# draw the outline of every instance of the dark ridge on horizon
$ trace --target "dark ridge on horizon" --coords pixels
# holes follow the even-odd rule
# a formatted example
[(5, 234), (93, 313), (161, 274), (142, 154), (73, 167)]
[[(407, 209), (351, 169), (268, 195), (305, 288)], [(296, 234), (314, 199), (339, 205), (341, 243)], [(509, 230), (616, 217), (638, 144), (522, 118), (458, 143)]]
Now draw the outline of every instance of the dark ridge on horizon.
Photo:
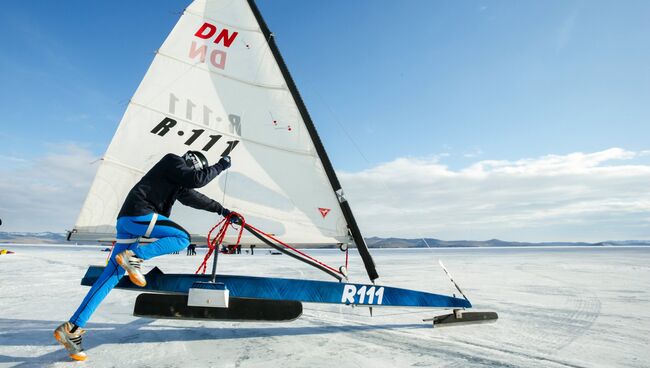
[[(622, 240), (618, 241), (610, 240), (595, 243), (583, 242), (528, 242), (506, 241), (497, 239), (483, 240), (442, 240), (434, 238), (416, 239), (412, 239), (391, 237), (387, 238), (375, 237), (365, 238), (367, 245), (371, 248), (425, 248), (429, 247), (433, 248), (484, 247), (512, 247), (517, 246), (521, 247), (530, 246), (614, 246), (639, 245), (650, 246), (650, 240)], [(30, 232), (0, 232), (0, 244), (64, 244), (68, 243), (64, 233), (43, 232), (34, 233)], [(98, 245), (98, 242), (77, 242), (77, 244), (94, 245)]]

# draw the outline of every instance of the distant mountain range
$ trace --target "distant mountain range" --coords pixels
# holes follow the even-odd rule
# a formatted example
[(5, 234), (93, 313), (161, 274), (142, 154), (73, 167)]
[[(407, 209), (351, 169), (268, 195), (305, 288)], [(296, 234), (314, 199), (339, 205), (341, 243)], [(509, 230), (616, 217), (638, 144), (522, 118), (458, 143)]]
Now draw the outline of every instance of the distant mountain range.
[(365, 239), (370, 248), (420, 248), (433, 247), (437, 248), (454, 247), (514, 247), (537, 246), (608, 246), (639, 245), (650, 246), (650, 240), (635, 240), (613, 241), (606, 241), (594, 243), (582, 242), (538, 242), (540, 243), (505, 241), (496, 239), (473, 241), (475, 240), (455, 240), (449, 241), (432, 238), (416, 239), (392, 238), (386, 238), (373, 237)]
[(32, 233), (30, 232), (0, 232), (0, 244), (5, 243), (32, 244), (45, 244), (49, 243), (56, 244), (66, 243), (66, 234), (47, 232)]
[[(481, 247), (546, 246), (610, 246), (639, 245), (650, 246), (650, 240), (635, 240), (613, 241), (606, 241), (594, 243), (580, 242), (544, 242), (538, 243), (505, 241), (494, 239), (482, 241), (464, 240), (457, 240), (449, 241), (432, 238), (419, 239), (391, 238), (370, 237), (365, 239), (370, 248), (420, 248), (433, 247), (437, 248), (456, 247)], [(0, 244), (5, 243), (28, 244), (63, 244), (67, 243), (66, 234), (61, 233), (43, 232), (38, 233), (22, 232), (0, 232)], [(91, 242), (87, 242), (84, 244), (98, 244)]]

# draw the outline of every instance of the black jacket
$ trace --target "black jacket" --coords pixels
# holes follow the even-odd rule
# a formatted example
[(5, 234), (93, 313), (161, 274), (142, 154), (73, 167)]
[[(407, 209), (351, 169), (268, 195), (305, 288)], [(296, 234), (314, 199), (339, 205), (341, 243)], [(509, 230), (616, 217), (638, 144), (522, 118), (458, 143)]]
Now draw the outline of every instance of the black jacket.
[(195, 171), (192, 167), (188, 166), (182, 157), (170, 153), (166, 155), (148, 171), (136, 185), (129, 192), (117, 218), (125, 216), (139, 216), (149, 214), (154, 212), (169, 218), (172, 206), (177, 199), (183, 204), (191, 207), (221, 214), (223, 207), (217, 202), (192, 189), (202, 187), (206, 185), (225, 169), (219, 163), (199, 171)]

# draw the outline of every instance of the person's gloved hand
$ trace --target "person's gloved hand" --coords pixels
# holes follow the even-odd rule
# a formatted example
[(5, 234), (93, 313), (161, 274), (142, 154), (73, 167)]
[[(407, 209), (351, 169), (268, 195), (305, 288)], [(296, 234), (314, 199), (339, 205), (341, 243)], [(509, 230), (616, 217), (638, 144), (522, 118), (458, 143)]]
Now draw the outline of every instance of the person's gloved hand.
[(231, 165), (231, 160), (230, 156), (223, 156), (218, 162), (218, 163), (224, 170), (228, 169)]
[(241, 225), (242, 222), (240, 217), (235, 215), (234, 215), (230, 218), (230, 222), (233, 224), (237, 225)]
[[(235, 215), (234, 215), (230, 218), (230, 222), (233, 224), (241, 225), (242, 222), (240, 217)], [(233, 212), (225, 208), (222, 208), (221, 213), (221, 215), (225, 218), (227, 217)]]

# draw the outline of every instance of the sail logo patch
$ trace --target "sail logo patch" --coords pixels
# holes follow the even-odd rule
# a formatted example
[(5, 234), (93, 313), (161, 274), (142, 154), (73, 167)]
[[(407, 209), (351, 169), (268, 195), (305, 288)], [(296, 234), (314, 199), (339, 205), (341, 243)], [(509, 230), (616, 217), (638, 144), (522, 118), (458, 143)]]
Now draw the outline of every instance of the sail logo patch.
[(321, 214), (324, 219), (330, 211), (330, 209), (326, 208), (318, 208), (320, 213)]
[[(223, 28), (217, 35), (214, 39), (213, 43), (217, 44), (222, 43), (226, 47), (230, 47), (233, 42), (239, 33), (235, 31), (231, 33), (227, 28)], [(217, 32), (217, 28), (215, 25), (205, 22), (199, 29), (195, 34), (195, 36), (204, 39), (209, 39), (213, 37)]]
[[(190, 59), (198, 59), (203, 63), (208, 63), (214, 67), (222, 70), (225, 68), (227, 57), (226, 51), (218, 49), (213, 49), (209, 50), (207, 44), (202, 45), (192, 40), (188, 55)], [(205, 22), (193, 35), (203, 40), (208, 40), (213, 39), (213, 44), (217, 45), (222, 44), (224, 47), (229, 48), (237, 37), (238, 32), (228, 30), (227, 28), (223, 28), (217, 33), (218, 29), (215, 25)]]

